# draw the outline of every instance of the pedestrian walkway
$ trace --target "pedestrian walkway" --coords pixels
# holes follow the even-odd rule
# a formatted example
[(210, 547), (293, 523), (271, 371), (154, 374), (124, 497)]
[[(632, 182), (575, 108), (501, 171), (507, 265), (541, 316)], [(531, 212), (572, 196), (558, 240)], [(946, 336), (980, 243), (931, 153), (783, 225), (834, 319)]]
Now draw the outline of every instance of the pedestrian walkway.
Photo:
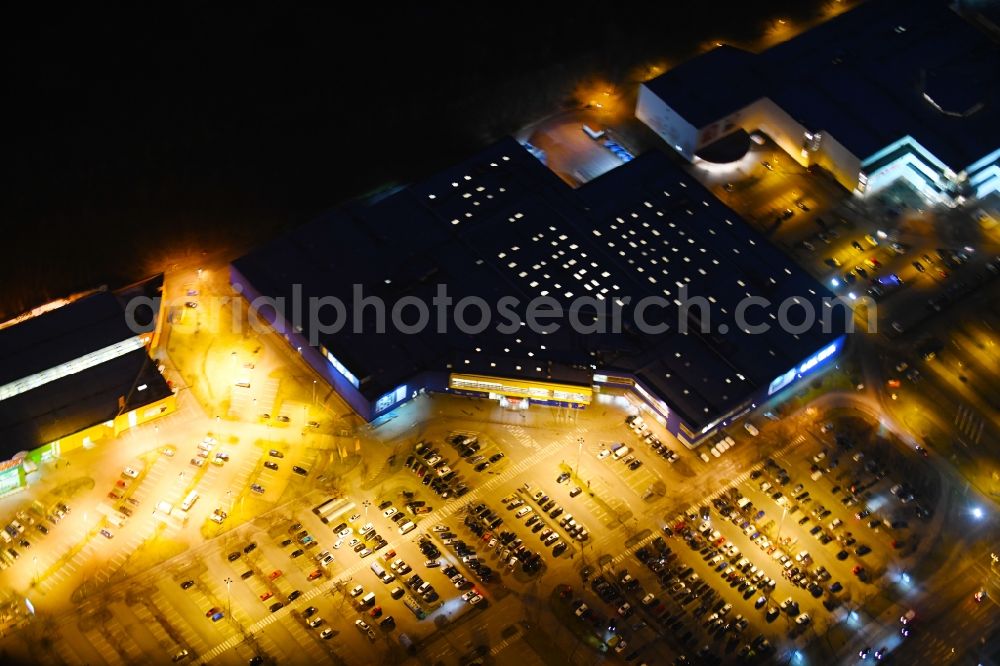
[(521, 639), (523, 634), (523, 630), (521, 626), (517, 624), (517, 631), (490, 649), (490, 655), (495, 657), (510, 645), (515, 642)]
[(107, 664), (114, 666), (120, 665), (124, 666), (125, 663), (119, 653), (104, 634), (98, 628), (93, 628), (81, 633), (87, 640), (98, 652)]
[(518, 425), (506, 424), (501, 427), (506, 431), (519, 443), (526, 448), (537, 450), (542, 448), (535, 438), (530, 434), (528, 430)]
[(968, 442), (974, 445), (979, 445), (985, 425), (984, 419), (972, 408), (964, 404), (959, 406), (954, 419), (954, 424), (959, 431), (968, 438)]

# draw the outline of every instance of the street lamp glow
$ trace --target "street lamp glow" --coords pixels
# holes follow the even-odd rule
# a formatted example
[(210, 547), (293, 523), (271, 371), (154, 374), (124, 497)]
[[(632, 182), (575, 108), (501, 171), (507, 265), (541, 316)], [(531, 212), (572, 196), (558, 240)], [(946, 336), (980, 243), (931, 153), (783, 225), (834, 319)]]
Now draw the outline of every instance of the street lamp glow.
[(840, 284), (839, 280), (836, 278), (832, 278), (830, 281), (831, 286), (835, 288), (839, 286)]
[(978, 520), (982, 519), (984, 515), (984, 512), (982, 508), (978, 506), (976, 506), (971, 509), (971, 513), (974, 518)]

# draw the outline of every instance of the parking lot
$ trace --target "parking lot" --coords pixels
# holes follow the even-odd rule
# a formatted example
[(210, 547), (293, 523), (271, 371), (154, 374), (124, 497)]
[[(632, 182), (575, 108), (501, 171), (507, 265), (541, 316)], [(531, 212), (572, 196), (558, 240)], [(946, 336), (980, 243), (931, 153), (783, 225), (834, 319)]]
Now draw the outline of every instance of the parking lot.
[(752, 143), (750, 153), (737, 164), (707, 170), (695, 168), (694, 173), (725, 203), (735, 209), (812, 274), (865, 318), (870, 315), (862, 299), (871, 298), (877, 305), (875, 312), (880, 332), (892, 338), (905, 333), (1000, 275), (1000, 235), (984, 232), (976, 218), (967, 210), (930, 206), (906, 186), (896, 185), (866, 200), (857, 199), (821, 171), (801, 167), (763, 134), (757, 134), (761, 144)]
[[(60, 500), (72, 511), (34, 538), (54, 560), (38, 558), (40, 601), (80, 591), (80, 602), (54, 642), (58, 653), (85, 655), (89, 663), (131, 663), (139, 655), (152, 654), (244, 664), (257, 655), (280, 662), (350, 655), (354, 661), (406, 660), (409, 651), (426, 649), (444, 664), (461, 663), (478, 650), (537, 658), (557, 646), (591, 650), (640, 663), (666, 663), (704, 648), (734, 658), (741, 650), (766, 651), (765, 639), (779, 651), (803, 644), (811, 634), (793, 619), (807, 613), (817, 627), (836, 621), (873, 587), (850, 572), (861, 563), (876, 581), (890, 572), (895, 552), (911, 547), (907, 529), (880, 525), (877, 532), (853, 517), (866, 501), (873, 515), (891, 522), (926, 500), (916, 482), (907, 505), (889, 492), (897, 484), (887, 477), (862, 490), (856, 506), (840, 504), (855, 476), (867, 485), (869, 456), (856, 462), (835, 444), (839, 432), (802, 432), (783, 442), (766, 421), (756, 435), (743, 428), (720, 435), (696, 453), (688, 450), (657, 426), (610, 405), (581, 412), (544, 409), (515, 414), (484, 401), (428, 396), (403, 409), (401, 417), (357, 443), (310, 426), (306, 414), (280, 408), (246, 423), (197, 420), (192, 400), (159, 431), (145, 431), (110, 464), (96, 465), (74, 457), (74, 464), (98, 470), (91, 485), (63, 494), (44, 495), (39, 516), (22, 507), (37, 522)], [(812, 563), (784, 565), (751, 540), (758, 531), (792, 559), (807, 549)], [(608, 624), (590, 625), (588, 642), (576, 643), (585, 626), (571, 607), (580, 599)], [(822, 565), (830, 575), (819, 598), (790, 579), (806, 571), (809, 582)], [(792, 596), (800, 613), (767, 623), (767, 609)], [(1, 573), (25, 580), (34, 544)], [(599, 600), (593, 582), (627, 588), (613, 604)], [(753, 515), (737, 511), (734, 491), (754, 503)], [(742, 520), (732, 523), (711, 500), (725, 501)], [(330, 500), (344, 512), (322, 516), (312, 511)], [(790, 477), (784, 486), (765, 463), (767, 456)], [(739, 548), (739, 556), (705, 551), (709, 544)], [(798, 525), (820, 503), (832, 513)], [(667, 556), (668, 547), (674, 558), (657, 572), (645, 565)], [(809, 532), (817, 523), (832, 541), (823, 545)], [(765, 595), (756, 574), (775, 580), (775, 590)], [(824, 447), (837, 467), (812, 462)], [(702, 507), (709, 507), (708, 536), (700, 534)], [(463, 645), (446, 641), (451, 634), (469, 636)], [(101, 460), (107, 452), (85, 451), (79, 455)], [(669, 590), (682, 581), (687, 592), (676, 597)], [(839, 598), (842, 605), (829, 611), (822, 602)], [(707, 587), (683, 603), (698, 582)], [(694, 550), (681, 533), (689, 528)], [(861, 543), (873, 551), (858, 556)]]
[(936, 504), (933, 487), (911, 479), (912, 487), (892, 478), (888, 469), (899, 469), (883, 447), (872, 447), (853, 426), (834, 418), (817, 433), (801, 437), (734, 479), (731, 485), (666, 522), (658, 536), (648, 536), (624, 557), (609, 558), (584, 571), (599, 602), (585, 593), (574, 600), (574, 612), (586, 603), (585, 615), (598, 638), (607, 643), (617, 631), (623, 640), (650, 641), (653, 627), (660, 627), (677, 645), (718, 655), (767, 655), (775, 645), (803, 647), (812, 637), (844, 619), (846, 613), (879, 588), (881, 578), (897, 576), (892, 563), (915, 545), (913, 534), (932, 514), (926, 507)]

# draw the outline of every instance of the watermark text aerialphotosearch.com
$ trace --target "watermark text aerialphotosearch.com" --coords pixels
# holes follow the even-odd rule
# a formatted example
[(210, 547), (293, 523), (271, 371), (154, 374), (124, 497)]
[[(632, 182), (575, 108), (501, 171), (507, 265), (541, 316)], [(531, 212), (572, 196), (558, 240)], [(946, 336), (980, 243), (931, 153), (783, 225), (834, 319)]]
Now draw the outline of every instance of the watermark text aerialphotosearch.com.
[[(579, 335), (636, 332), (645, 335), (660, 335), (672, 331), (684, 334), (726, 334), (739, 331), (746, 335), (762, 335), (776, 328), (793, 336), (812, 331), (827, 333), (855, 332), (855, 318), (851, 307), (839, 297), (809, 298), (794, 296), (775, 302), (761, 296), (745, 296), (731, 310), (719, 307), (703, 296), (690, 296), (685, 285), (674, 300), (659, 296), (646, 296), (636, 299), (626, 295), (607, 298), (585, 295), (563, 300), (544, 295), (525, 300), (514, 295), (502, 296), (493, 301), (477, 296), (452, 297), (446, 284), (438, 284), (431, 299), (410, 295), (389, 300), (375, 294), (366, 294), (364, 285), (354, 284), (349, 300), (334, 296), (303, 296), (301, 285), (293, 285), (291, 297), (258, 296), (249, 301), (248, 309), (233, 308), (232, 328), (238, 332), (246, 325), (259, 332), (268, 332), (275, 317), (308, 334), (310, 344), (317, 345), (322, 337), (343, 332), (358, 334), (384, 334), (390, 332), (415, 335), (429, 332), (444, 334), (455, 331), (474, 336), (491, 329), (512, 336), (527, 330), (539, 334), (552, 334), (566, 327)], [(127, 305), (126, 314), (129, 325), (138, 330), (143, 327), (135, 322), (140, 309), (160, 305), (153, 299), (138, 296)], [(854, 301), (867, 307), (866, 332), (877, 333), (876, 305), (871, 298)]]

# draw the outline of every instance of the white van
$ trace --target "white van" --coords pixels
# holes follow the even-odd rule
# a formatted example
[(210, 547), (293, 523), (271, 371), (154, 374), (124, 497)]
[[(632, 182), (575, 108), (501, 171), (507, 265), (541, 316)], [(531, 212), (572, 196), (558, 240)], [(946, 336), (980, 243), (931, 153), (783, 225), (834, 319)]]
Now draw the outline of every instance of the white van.
[(189, 494), (185, 497), (180, 506), (181, 510), (188, 511), (194, 504), (200, 496), (197, 491), (192, 490)]
[(755, 425), (748, 421), (744, 423), (745, 430), (752, 436), (759, 436), (759, 431)]
[(613, 457), (615, 460), (619, 460), (630, 452), (630, 448), (626, 446), (622, 446), (613, 452)]
[(373, 572), (380, 578), (385, 574), (385, 570), (381, 565), (376, 562), (373, 562), (370, 567)]
[(109, 513), (107, 516), (107, 521), (112, 525), (118, 527), (122, 527), (126, 521), (125, 517), (118, 513)]
[(375, 595), (373, 592), (369, 592), (362, 597), (360, 603), (363, 606), (368, 606), (374, 604), (375, 600)]
[(399, 534), (404, 535), (415, 529), (416, 525), (411, 521), (406, 521), (400, 526), (399, 530)]

